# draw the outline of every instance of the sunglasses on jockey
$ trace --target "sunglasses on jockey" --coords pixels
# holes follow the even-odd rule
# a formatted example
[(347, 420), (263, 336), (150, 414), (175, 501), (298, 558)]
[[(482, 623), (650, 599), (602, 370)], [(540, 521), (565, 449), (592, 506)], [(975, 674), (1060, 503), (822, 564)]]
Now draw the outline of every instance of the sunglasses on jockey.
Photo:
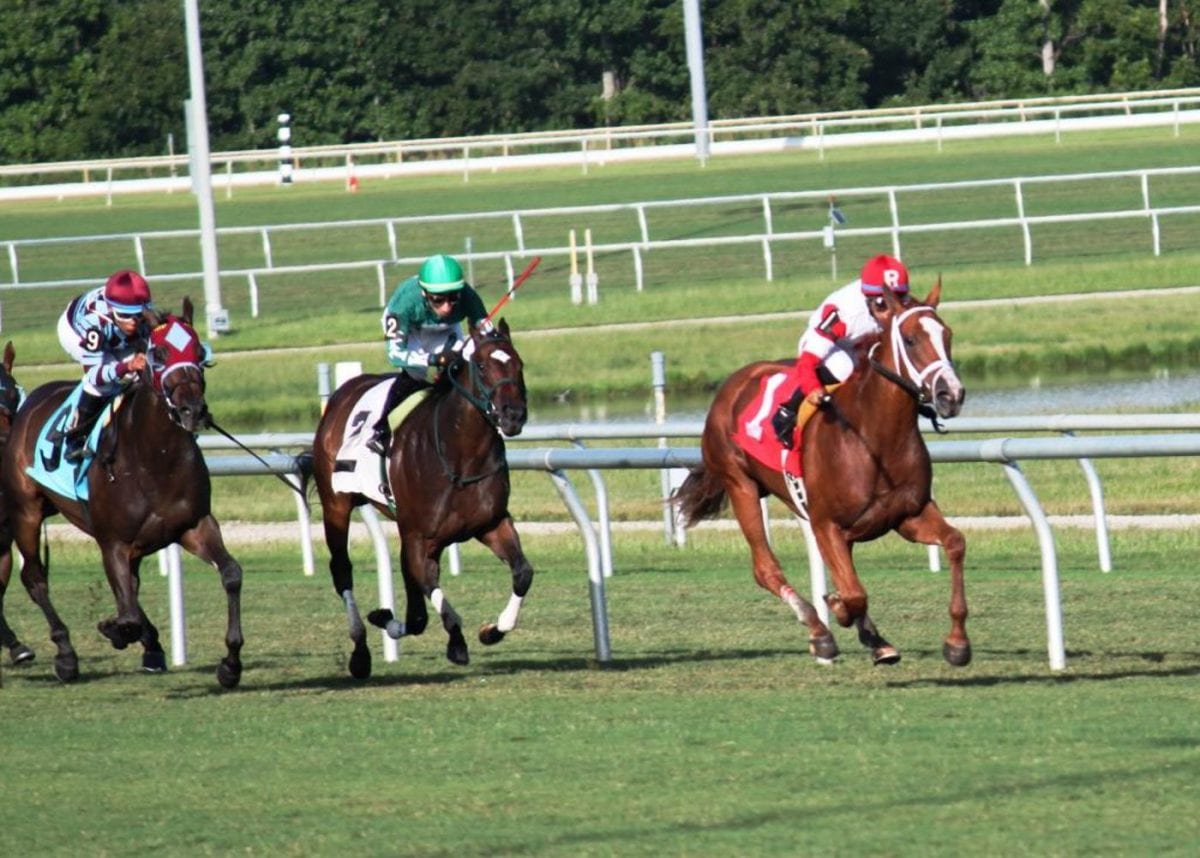
[(425, 297), (432, 305), (437, 306), (445, 304), (452, 306), (457, 303), (461, 296), (461, 291), (448, 292), (444, 293), (432, 293), (425, 291)]

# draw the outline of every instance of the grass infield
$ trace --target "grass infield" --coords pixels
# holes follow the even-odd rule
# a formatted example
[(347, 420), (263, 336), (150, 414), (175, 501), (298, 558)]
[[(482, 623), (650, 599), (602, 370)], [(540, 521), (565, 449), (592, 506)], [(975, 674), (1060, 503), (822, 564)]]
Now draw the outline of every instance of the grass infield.
[[(1069, 667), (1059, 674), (1048, 670), (1038, 555), (1032, 533), (969, 533), (967, 584), (975, 659), (965, 670), (945, 666), (939, 651), (948, 626), (946, 575), (926, 571), (923, 552), (893, 537), (860, 547), (857, 556), (878, 625), (905, 656), (895, 668), (874, 668), (849, 631), (835, 630), (844, 655), (831, 667), (815, 664), (789, 611), (753, 585), (739, 535), (698, 532), (682, 551), (665, 547), (657, 534), (621, 536), (617, 573), (607, 584), (614, 662), (603, 668), (594, 664), (584, 564), (578, 538), (530, 535), (524, 541), (538, 574), (519, 629), (493, 650), (474, 643), (469, 667), (450, 666), (439, 627), (403, 642), (400, 662), (384, 663), (376, 644), (375, 676), (361, 684), (347, 677), (345, 623), (326, 577), (302, 578), (291, 546), (242, 547), (246, 673), (238, 691), (222, 694), (212, 673), (223, 648), (224, 601), (214, 572), (185, 562), (190, 664), (159, 676), (140, 675), (138, 653), (112, 651), (93, 628), (113, 607), (92, 547), (55, 545), (52, 592), (80, 650), (82, 679), (65, 688), (49, 675), (51, 652), (42, 618), (19, 590), (9, 594), (9, 616), (39, 656), (33, 666), (4, 669), (0, 701), (7, 732), (0, 764), (8, 796), (0, 846), (4, 854), (118, 854), (132, 845), (179, 854), (551, 855), (850, 854), (1182, 854), (1197, 841), (1200, 753), (1194, 729), (1200, 661), (1191, 610), (1197, 598), (1195, 532), (1122, 531), (1114, 534), (1115, 572), (1099, 574), (1089, 533), (1058, 534)], [(468, 628), (495, 617), (507, 597), (508, 575), (478, 548), (468, 548), (462, 575), (443, 583)], [(166, 626), (166, 584), (148, 568), (142, 592), (149, 613)], [(782, 558), (799, 584), (805, 569), (798, 532), (779, 533)], [(369, 557), (359, 564), (359, 601), (374, 605)]]

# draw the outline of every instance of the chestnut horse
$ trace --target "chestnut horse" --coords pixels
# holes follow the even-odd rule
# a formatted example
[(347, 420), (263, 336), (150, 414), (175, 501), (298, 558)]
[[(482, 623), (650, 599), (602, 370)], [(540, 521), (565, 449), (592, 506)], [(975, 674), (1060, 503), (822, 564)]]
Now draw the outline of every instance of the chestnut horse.
[[(0, 365), (0, 455), (7, 446), (14, 418), (22, 399), (22, 390), (12, 375), (15, 353), (11, 340), (6, 345)], [(21, 642), (6, 621), (3, 614), (3, 596), (11, 577), (12, 567), (12, 552), (6, 549), (0, 555), (0, 646), (8, 648), (12, 664), (21, 664), (34, 660), (34, 651)], [(11, 532), (7, 516), (0, 500), (0, 546), (11, 546)]]
[[(875, 663), (896, 663), (900, 653), (880, 635), (868, 613), (868, 597), (852, 562), (852, 546), (895, 530), (910, 541), (943, 546), (951, 566), (950, 632), (944, 642), (943, 657), (954, 666), (968, 665), (972, 654), (965, 627), (967, 611), (963, 579), (964, 537), (947, 522), (931, 495), (932, 465), (917, 424), (918, 413), (929, 408), (941, 419), (958, 414), (965, 392), (950, 362), (951, 331), (935, 312), (941, 292), (939, 280), (924, 303), (901, 299), (886, 289), (871, 310), (883, 329), (879, 339), (863, 344), (855, 374), (832, 393), (826, 406), (809, 420), (803, 431), (802, 466), (808, 514), (821, 555), (832, 574), (834, 589), (824, 598), (841, 627), (856, 626), (860, 641), (871, 650)], [(808, 628), (811, 654), (829, 660), (838, 654), (837, 643), (815, 609), (790, 586), (768, 541), (759, 500), (770, 492), (800, 516), (782, 473), (760, 463), (731, 442), (739, 414), (757, 396), (763, 376), (790, 370), (793, 361), (756, 362), (735, 372), (722, 384), (709, 411), (701, 440), (702, 466), (692, 471), (674, 497), (686, 526), (717, 514), (728, 499), (750, 549), (755, 581), (790, 607)]]
[(42, 486), (27, 473), (36, 456), (47, 457), (47, 443), (39, 444), (44, 424), (54, 416), (78, 382), (54, 380), (35, 389), (18, 412), (3, 459), (0, 479), (12, 534), (24, 560), (21, 578), (32, 599), (44, 611), (57, 651), (53, 671), (64, 683), (79, 677), (78, 658), (66, 627), (50, 601), (46, 566), (40, 554), (40, 531), (45, 518), (57, 512), (95, 539), (101, 550), (104, 569), (116, 601), (117, 614), (98, 623), (98, 630), (119, 650), (139, 640), (143, 648), (143, 668), (150, 673), (165, 670), (166, 663), (158, 632), (138, 601), (141, 559), (176, 542), (217, 569), (228, 600), (227, 654), (217, 667), (217, 680), (225, 688), (237, 686), (242, 673), (240, 606), (242, 569), (226, 549), (218, 523), (211, 513), (209, 472), (193, 433), (209, 424), (203, 368), (209, 356), (192, 325), (192, 304), (185, 298), (181, 316), (162, 315), (148, 308), (143, 315), (150, 329), (147, 368), (124, 395), (125, 400), (102, 435), (86, 478), (86, 495), (68, 496)]
[[(512, 595), (497, 621), (480, 627), (479, 640), (486, 645), (498, 643), (516, 624), (521, 604), (532, 582), (533, 570), (524, 554), (508, 506), (510, 486), (503, 436), (518, 435), (528, 415), (522, 360), (513, 345), (505, 320), (487, 335), (472, 329), (461, 353), (392, 434), (385, 468), (394, 504), (370, 501), (381, 513), (395, 520), (401, 541), (400, 559), (408, 607), (402, 624), (386, 609), (370, 612), (368, 619), (394, 637), (422, 634), (427, 624), (426, 598), (433, 604), (448, 635), (447, 658), (455, 664), (467, 664), (470, 658), (459, 618), (440, 588), (440, 557), (447, 546), (473, 538), (485, 545), (512, 570)], [(340, 386), (330, 398), (316, 431), (312, 455), (299, 460), (302, 472), (312, 471), (320, 498), (333, 587), (345, 606), (353, 648), (348, 667), (352, 677), (369, 678), (372, 664), (365, 628), (353, 596), (352, 566), (347, 546), (352, 509), (369, 501), (364, 495), (336, 491), (331, 484), (337, 456), (351, 413), (365, 391), (395, 375), (359, 375)], [(401, 374), (396, 382), (424, 385)]]

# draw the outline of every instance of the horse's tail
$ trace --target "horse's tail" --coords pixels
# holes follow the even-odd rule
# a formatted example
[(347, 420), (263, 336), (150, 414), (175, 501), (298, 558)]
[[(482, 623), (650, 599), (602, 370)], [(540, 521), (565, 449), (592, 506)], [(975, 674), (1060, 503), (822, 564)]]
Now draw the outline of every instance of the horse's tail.
[(313, 475), (314, 471), (314, 456), (312, 448), (308, 448), (297, 454), (294, 460), (294, 468), (300, 479), (300, 483), (299, 490), (302, 497), (307, 501), (310, 488), (309, 481)]
[(676, 506), (682, 518), (685, 528), (690, 528), (699, 521), (716, 516), (726, 506), (727, 496), (722, 482), (704, 467), (700, 466), (691, 470), (683, 483), (672, 496), (671, 503)]

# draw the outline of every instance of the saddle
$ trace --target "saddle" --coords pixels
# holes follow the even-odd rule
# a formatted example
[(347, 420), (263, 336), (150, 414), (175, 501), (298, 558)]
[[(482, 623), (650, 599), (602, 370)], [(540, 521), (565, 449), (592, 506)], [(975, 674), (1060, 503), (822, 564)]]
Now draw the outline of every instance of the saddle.
[[(378, 455), (368, 447), (376, 423), (382, 415), (394, 380), (390, 378), (368, 388), (350, 410), (335, 459), (331, 482), (332, 488), (339, 493), (360, 494), (381, 504), (391, 505), (392, 497), (387, 474), (387, 459)], [(389, 415), (389, 423), (394, 430), (429, 393), (429, 389), (421, 389), (407, 396)]]
[(87, 473), (95, 455), (103, 430), (110, 422), (124, 400), (124, 395), (120, 394), (105, 404), (94, 421), (83, 448), (83, 456), (77, 463), (68, 462), (63, 457), (67, 424), (79, 400), (83, 387), (82, 380), (51, 414), (39, 431), (32, 463), (24, 469), (31, 478), (46, 488), (72, 500), (88, 501)]
[(803, 401), (798, 414), (794, 434), (795, 442), (791, 450), (780, 443), (770, 421), (780, 404), (790, 399), (799, 385), (794, 373), (782, 371), (762, 376), (758, 393), (737, 416), (732, 440), (740, 449), (765, 466), (783, 475), (789, 494), (803, 518), (807, 519), (807, 498), (802, 469), (803, 428), (817, 408)]

